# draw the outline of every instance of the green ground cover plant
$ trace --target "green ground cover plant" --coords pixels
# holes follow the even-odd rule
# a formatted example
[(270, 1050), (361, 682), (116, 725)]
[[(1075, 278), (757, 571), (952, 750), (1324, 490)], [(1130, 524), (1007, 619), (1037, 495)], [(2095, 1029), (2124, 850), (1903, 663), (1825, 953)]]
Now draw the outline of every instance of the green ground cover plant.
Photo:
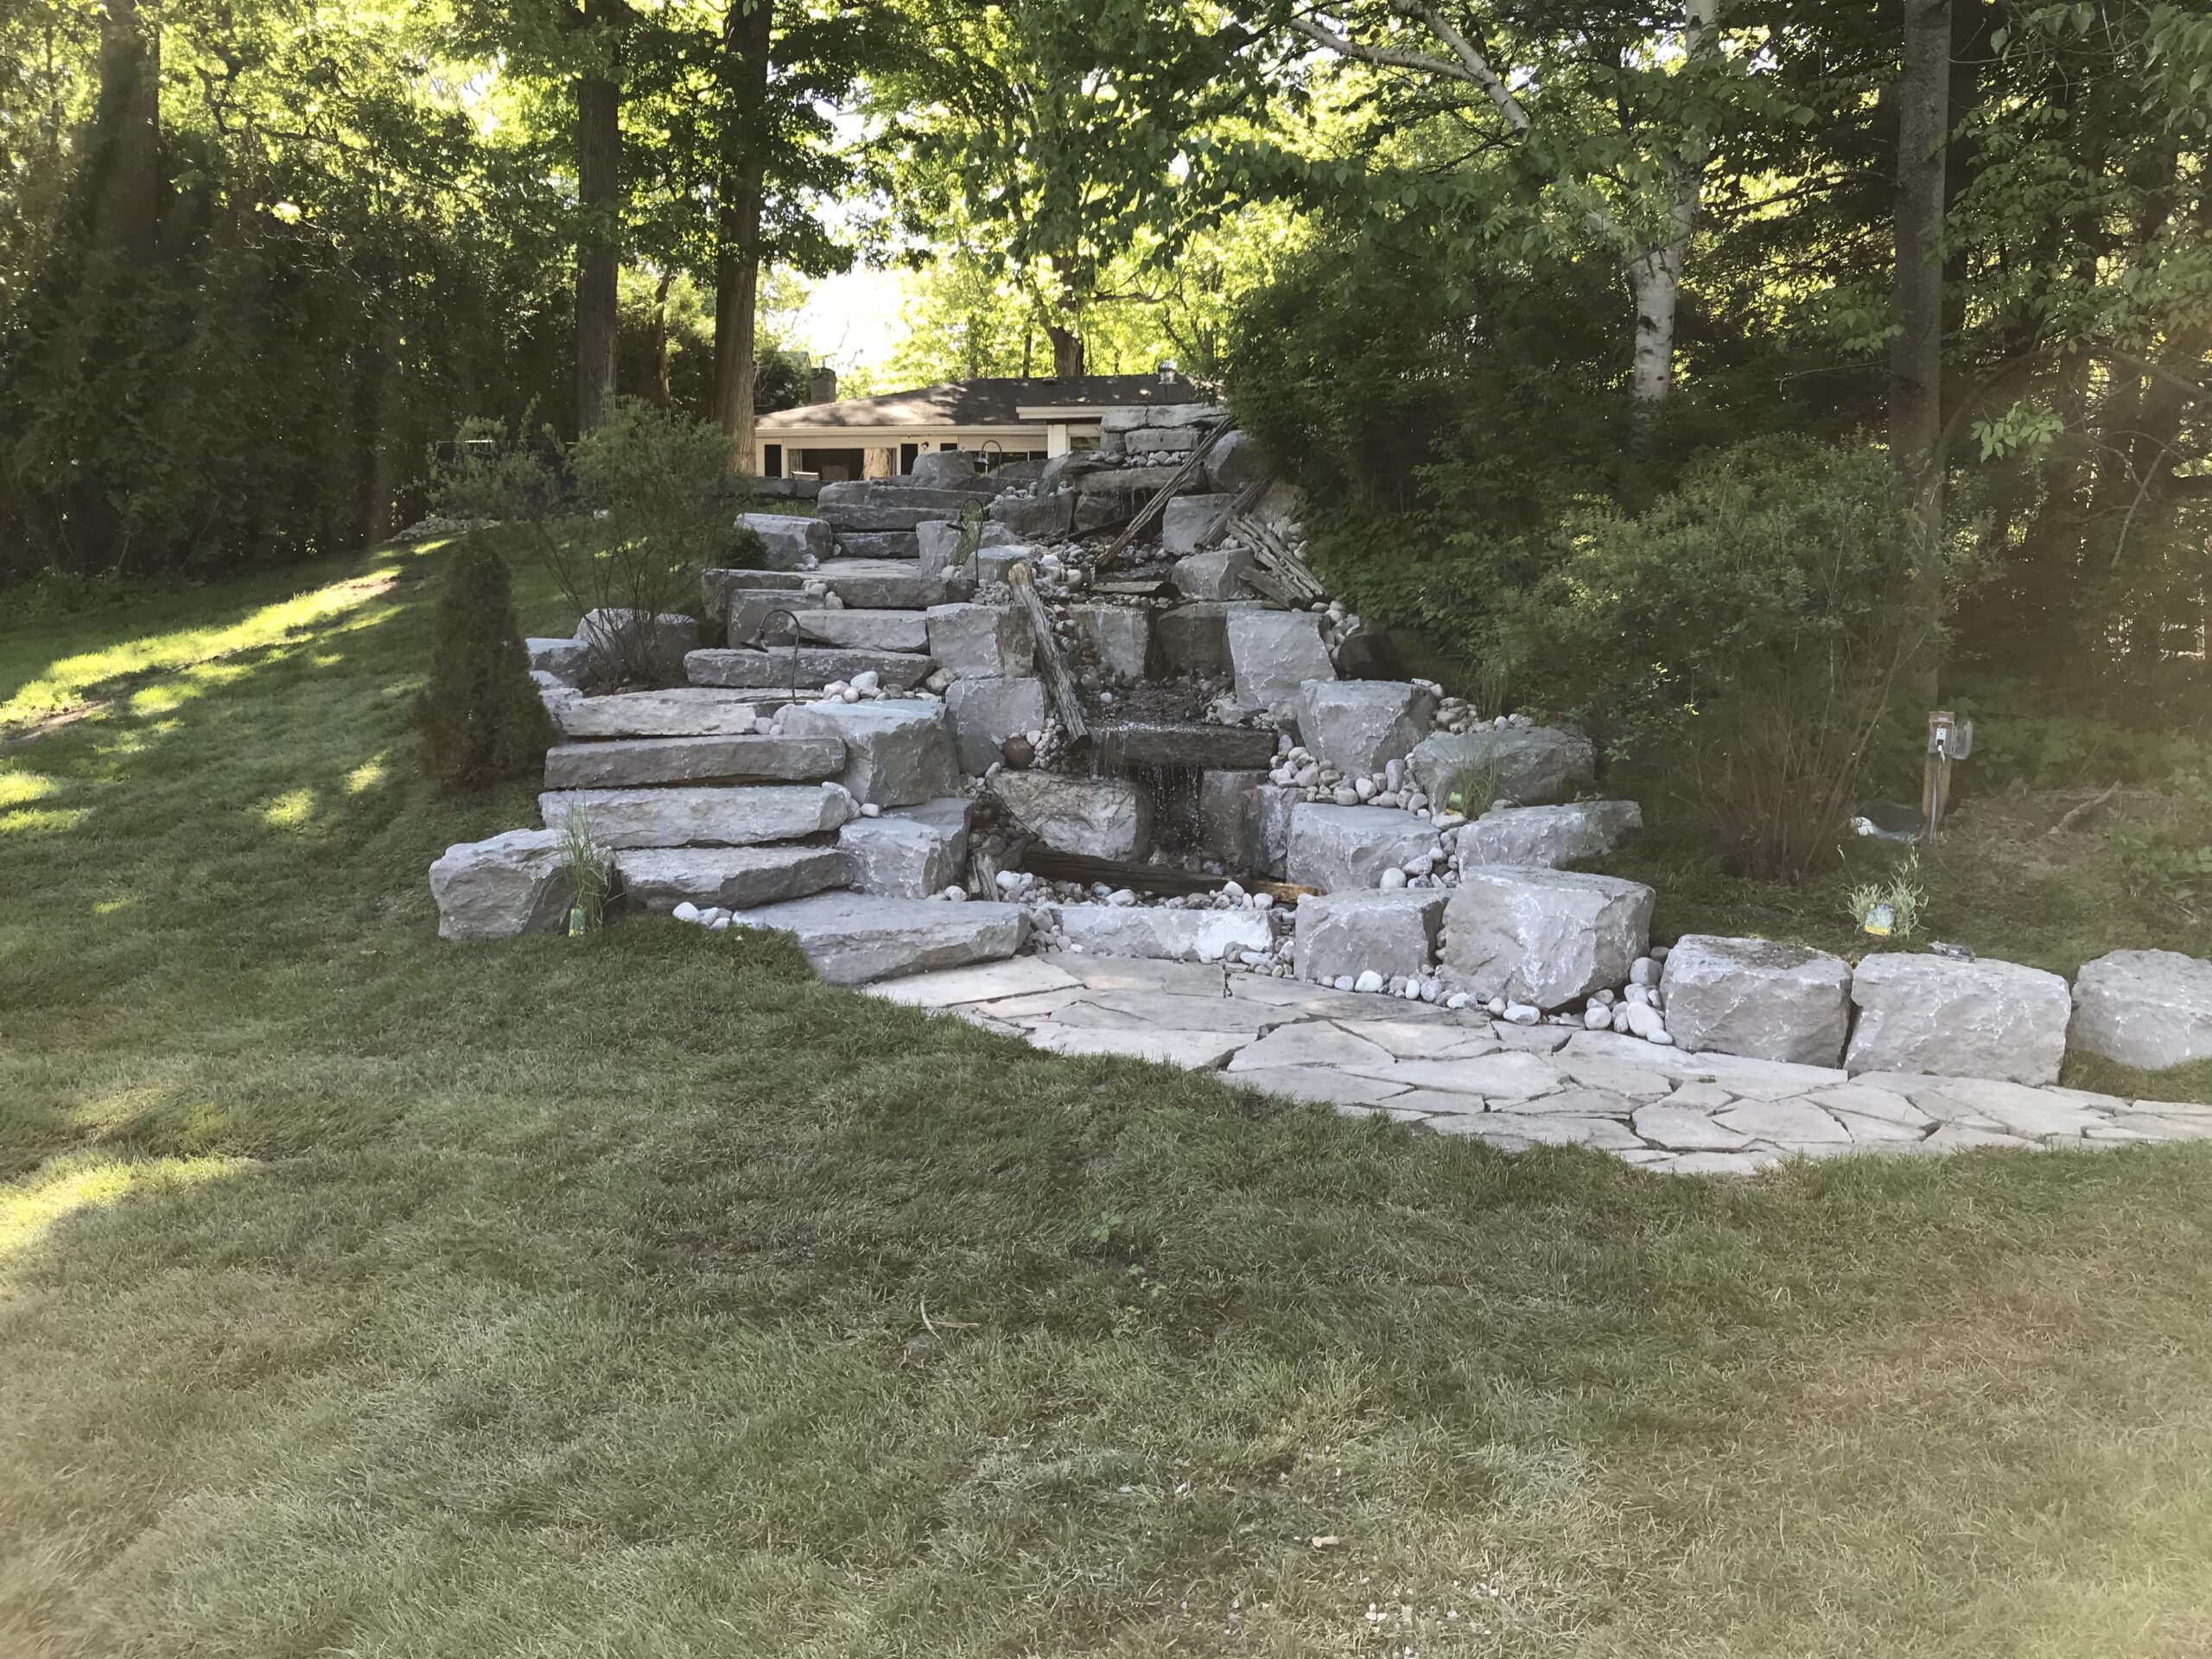
[[(423, 872), (442, 845), (531, 821), (527, 783), (444, 801), (416, 767), (406, 712), (430, 657), (433, 551), (376, 556), (0, 634), (0, 1651), (11, 1655), (686, 1655), (1852, 1656), (2196, 1656), (2212, 1643), (2212, 1156), (2202, 1148), (1796, 1166), (1741, 1184), (1664, 1179), (1566, 1148), (1516, 1157), (1231, 1093), (1210, 1078), (1116, 1060), (1067, 1059), (818, 983), (774, 940), (645, 922), (481, 950), (438, 943)], [(1930, 931), (2050, 966), (2153, 937), (2113, 868), (2056, 877), (1928, 857)], [(1834, 943), (1848, 927), (1834, 891), (1760, 886), (1678, 857), (1662, 873), (1662, 930), (1756, 915)], [(564, 632), (575, 619), (543, 575), (517, 565), (524, 630)]]

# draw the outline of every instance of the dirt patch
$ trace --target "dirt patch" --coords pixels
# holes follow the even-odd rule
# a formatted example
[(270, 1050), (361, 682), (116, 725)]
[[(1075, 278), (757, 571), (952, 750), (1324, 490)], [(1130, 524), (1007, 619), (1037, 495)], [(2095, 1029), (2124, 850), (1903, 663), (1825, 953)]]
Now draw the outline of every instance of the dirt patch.
[(2158, 819), (2180, 810), (2174, 797), (2149, 789), (2105, 789), (2034, 790), (2016, 786), (1993, 796), (1959, 802), (1949, 817), (1946, 847), (2034, 874), (2052, 874), (2098, 855), (2119, 825)]

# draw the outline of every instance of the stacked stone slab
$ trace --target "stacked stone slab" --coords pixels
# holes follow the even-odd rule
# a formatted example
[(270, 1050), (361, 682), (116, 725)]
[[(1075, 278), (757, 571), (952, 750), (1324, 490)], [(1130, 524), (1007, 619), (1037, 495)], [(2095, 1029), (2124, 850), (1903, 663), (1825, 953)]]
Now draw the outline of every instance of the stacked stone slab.
[(1668, 1031), (1687, 1052), (1715, 1052), (1766, 1060), (1829, 1067), (1840, 1066), (1850, 1026), (1852, 974), (1850, 964), (1834, 956), (1771, 941), (1695, 935), (1683, 937), (1669, 951), (1661, 980)]
[(1450, 893), (1445, 890), (1348, 892), (1303, 897), (1295, 912), (1295, 966), (1300, 977), (1321, 983), (1373, 970), (1385, 978), (1427, 975), (1435, 968), (1440, 926)]

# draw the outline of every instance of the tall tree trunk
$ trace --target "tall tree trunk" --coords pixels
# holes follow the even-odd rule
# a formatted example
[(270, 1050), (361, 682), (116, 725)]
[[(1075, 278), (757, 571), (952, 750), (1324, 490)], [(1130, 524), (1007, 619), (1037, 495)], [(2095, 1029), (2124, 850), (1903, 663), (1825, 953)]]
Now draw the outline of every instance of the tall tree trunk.
[(620, 25), (620, 0), (588, 0), (584, 20), (599, 37), (594, 46), (610, 55), (605, 72), (580, 75), (577, 85), (577, 162), (580, 206), (584, 218), (577, 251), (575, 276), (575, 322), (579, 433), (588, 433), (601, 423), (615, 388), (619, 339), (618, 307), (621, 205), (620, 91), (611, 59), (618, 48), (616, 32)]
[(669, 307), (675, 272), (673, 265), (663, 269), (656, 287), (654, 338), (655, 397), (658, 406), (665, 411), (672, 406)]
[[(1890, 424), (1892, 465), (1914, 500), (1922, 530), (1911, 599), (1921, 619), (1930, 626), (1942, 623), (1944, 596), (1940, 551), (1942, 518), (1942, 468), (1938, 451), (1942, 428), (1944, 283), (1938, 258), (1945, 212), (1952, 29), (1951, 0), (1908, 0), (1899, 86), (1894, 297), (1898, 325), (1891, 352)], [(1932, 645), (1920, 662), (1925, 695), (1934, 696), (1942, 655)]]
[(130, 266), (144, 269), (155, 259), (159, 218), (159, 104), (160, 55), (157, 25), (140, 12), (137, 0), (105, 0), (101, 18), (99, 83), (94, 116), (95, 140), (91, 162), (97, 169), (92, 204), (94, 236), (102, 245), (120, 250)]
[(1054, 321), (1048, 315), (1044, 320), (1045, 331), (1052, 351), (1055, 378), (1078, 378), (1086, 372), (1087, 348), (1079, 331), (1085, 289), (1078, 279), (1080, 267), (1075, 257), (1058, 253), (1051, 260), (1058, 287), (1058, 304), (1069, 324)]
[(1081, 377), (1085, 372), (1086, 349), (1084, 341), (1078, 333), (1055, 323), (1046, 322), (1045, 330), (1052, 350), (1054, 376), (1060, 378)]
[(731, 471), (747, 475), (758, 470), (756, 435), (757, 324), (768, 131), (766, 107), (772, 41), (773, 0), (731, 0), (724, 22), (722, 71), (726, 111), (722, 169), (718, 179), (715, 397), (715, 419), (728, 439)]
[[(1632, 396), (1640, 409), (1664, 404), (1673, 390), (1676, 327), (1680, 295), (1690, 243), (1700, 216), (1708, 143), (1700, 134), (1670, 165), (1670, 238), (1665, 245), (1647, 251), (1630, 264), (1629, 273), (1636, 308), (1631, 383)], [(1685, 0), (1682, 32), (1685, 59), (1694, 72), (1717, 45), (1715, 32), (1719, 0)]]

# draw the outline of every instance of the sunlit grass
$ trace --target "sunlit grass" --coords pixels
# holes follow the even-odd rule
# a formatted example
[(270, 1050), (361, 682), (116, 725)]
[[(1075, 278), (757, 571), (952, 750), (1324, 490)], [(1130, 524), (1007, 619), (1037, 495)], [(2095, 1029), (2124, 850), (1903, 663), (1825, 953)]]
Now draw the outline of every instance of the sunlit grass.
[(66, 1218), (118, 1205), (136, 1195), (178, 1191), (235, 1174), (247, 1166), (244, 1160), (212, 1158), (163, 1158), (125, 1160), (86, 1154), (64, 1156), (43, 1166), (29, 1179), (0, 1188), (0, 1263), (41, 1241), (52, 1228)]

